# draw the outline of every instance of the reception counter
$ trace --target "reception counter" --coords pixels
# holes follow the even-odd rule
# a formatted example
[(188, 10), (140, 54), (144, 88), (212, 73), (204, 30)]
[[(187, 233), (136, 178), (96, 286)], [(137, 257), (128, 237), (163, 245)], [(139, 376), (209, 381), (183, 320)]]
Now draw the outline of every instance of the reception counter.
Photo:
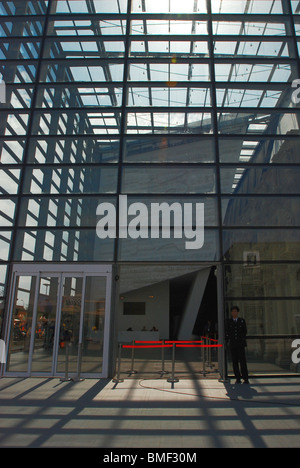
[(159, 336), (159, 331), (122, 331), (118, 333), (118, 342), (122, 343), (124, 342), (125, 343), (135, 341), (157, 341), (160, 339)]

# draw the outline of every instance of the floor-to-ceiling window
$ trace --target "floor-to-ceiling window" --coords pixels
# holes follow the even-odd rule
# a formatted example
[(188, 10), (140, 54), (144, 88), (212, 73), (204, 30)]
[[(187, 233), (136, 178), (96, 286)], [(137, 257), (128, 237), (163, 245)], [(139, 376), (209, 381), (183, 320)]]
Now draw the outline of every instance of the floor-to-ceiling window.
[[(224, 265), (224, 312), (226, 317), (231, 305), (238, 304), (249, 326), (248, 356), (253, 372), (297, 372), (297, 367), (291, 360), (291, 343), (299, 334), (300, 277), (299, 148), (299, 100), (297, 90), (300, 73), (299, 48), (300, 26), (300, 2), (294, 0), (100, 0), (0, 1), (0, 149), (1, 157), (0, 180), (0, 294), (1, 322), (6, 314), (12, 265), (17, 262), (110, 263), (179, 262), (190, 265), (205, 263)], [(119, 211), (126, 208), (132, 235), (121, 235), (104, 227), (101, 237), (97, 233), (97, 208), (102, 204), (103, 210), (113, 207), (117, 229), (120, 223)], [(197, 204), (204, 206), (204, 240), (197, 230), (197, 218), (187, 210)], [(153, 216), (151, 211), (159, 203), (160, 214), (168, 217), (168, 229)], [(193, 217), (188, 230), (184, 223), (188, 213)]]

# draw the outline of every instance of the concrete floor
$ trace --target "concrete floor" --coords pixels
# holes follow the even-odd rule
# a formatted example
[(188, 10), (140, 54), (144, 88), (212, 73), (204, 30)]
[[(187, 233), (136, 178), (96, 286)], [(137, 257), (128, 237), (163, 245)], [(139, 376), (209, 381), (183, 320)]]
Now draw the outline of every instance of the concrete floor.
[(63, 381), (53, 378), (14, 378), (2, 377), (0, 381), (0, 447), (25, 447), (32, 448), (45, 447), (130, 449), (139, 448), (173, 448), (178, 450), (191, 448), (255, 448), (300, 447), (300, 378), (270, 378), (252, 379), (249, 385), (220, 382), (212, 378), (182, 379), (175, 383), (168, 382), (166, 377), (151, 379), (133, 378), (116, 383), (111, 380), (101, 380), (87, 379), (81, 382)]

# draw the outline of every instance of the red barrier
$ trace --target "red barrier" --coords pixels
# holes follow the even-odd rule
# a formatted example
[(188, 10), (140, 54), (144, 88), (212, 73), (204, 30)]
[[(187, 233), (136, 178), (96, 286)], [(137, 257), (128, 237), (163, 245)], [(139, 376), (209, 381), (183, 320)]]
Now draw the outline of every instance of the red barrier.
[[(123, 348), (159, 348), (172, 347), (174, 343), (176, 347), (201, 347), (205, 348), (218, 347), (224, 346), (220, 344), (197, 344), (199, 343), (203, 343), (203, 341), (181, 340), (177, 340), (155, 341), (142, 341), (138, 340), (133, 342), (138, 344), (130, 345), (122, 345)], [(217, 340), (210, 340), (218, 342)], [(205, 336), (201, 338), (206, 338)]]

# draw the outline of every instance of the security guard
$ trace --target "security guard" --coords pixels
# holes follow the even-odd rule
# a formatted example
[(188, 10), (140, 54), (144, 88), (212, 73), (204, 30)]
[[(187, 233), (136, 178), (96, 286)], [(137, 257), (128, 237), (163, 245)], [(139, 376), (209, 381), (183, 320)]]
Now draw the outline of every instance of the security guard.
[(239, 308), (235, 305), (231, 310), (232, 317), (228, 320), (226, 330), (226, 342), (229, 344), (231, 352), (233, 365), (233, 369), (236, 379), (236, 383), (241, 383), (241, 376), (245, 383), (249, 383), (248, 377), (248, 373), (245, 350), (246, 345), (247, 328), (246, 323), (244, 319), (238, 317), (239, 312)]

